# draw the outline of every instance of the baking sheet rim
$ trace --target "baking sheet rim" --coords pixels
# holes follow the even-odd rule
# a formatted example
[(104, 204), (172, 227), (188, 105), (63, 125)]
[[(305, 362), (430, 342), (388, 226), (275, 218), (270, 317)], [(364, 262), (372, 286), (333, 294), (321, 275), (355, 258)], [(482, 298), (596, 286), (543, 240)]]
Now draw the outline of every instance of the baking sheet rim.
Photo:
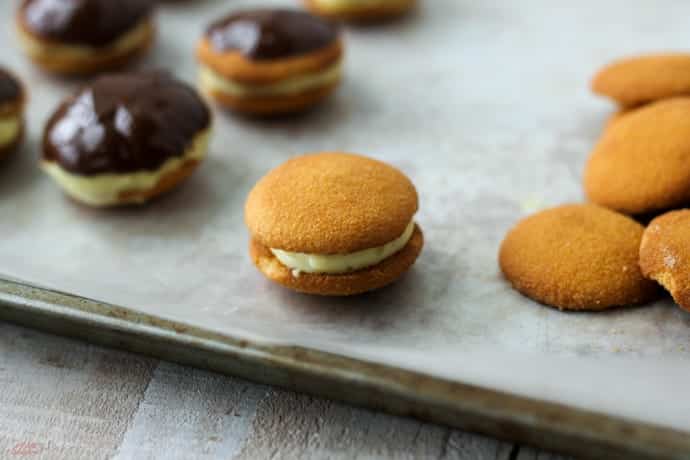
[(636, 459), (690, 458), (690, 434), (679, 431), (566, 406), (434, 377), (425, 374), (305, 348), (269, 345), (217, 333), (152, 316), (121, 307), (0, 277), (0, 319), (46, 331), (206, 369), (400, 415), (407, 415), (428, 421), (581, 456)]

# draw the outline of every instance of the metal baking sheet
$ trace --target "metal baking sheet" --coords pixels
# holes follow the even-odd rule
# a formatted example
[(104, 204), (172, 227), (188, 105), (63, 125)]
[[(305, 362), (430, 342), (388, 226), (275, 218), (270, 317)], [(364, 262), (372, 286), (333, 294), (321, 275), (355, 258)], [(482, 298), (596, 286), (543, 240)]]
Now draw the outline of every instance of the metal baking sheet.
[[(462, 426), (461, 417), (445, 417), (460, 405), (476, 402), (484, 396), (470, 390), (440, 399), (437, 384), (464, 385), (541, 404), (490, 409), (463, 426), (563, 448), (575, 437), (642, 456), (662, 452), (669, 458), (689, 452), (690, 402), (687, 396), (690, 317), (664, 300), (654, 305), (595, 314), (565, 314), (535, 304), (514, 293), (501, 278), (496, 262), (497, 247), (506, 230), (520, 217), (543, 207), (581, 199), (581, 168), (612, 107), (588, 93), (590, 75), (605, 62), (623, 54), (680, 48), (689, 39), (687, 30), (677, 18), (690, 12), (690, 4), (680, 1), (585, 1), (570, 5), (537, 0), (523, 2), (427, 0), (415, 15), (395, 23), (346, 29), (348, 52), (344, 85), (333, 100), (304, 116), (262, 122), (217, 112), (209, 159), (182, 189), (143, 208), (105, 211), (84, 208), (66, 200), (36, 168), (42, 125), (57, 102), (80, 82), (52, 78), (31, 67), (18, 53), (11, 23), (14, 2), (1, 3), (0, 59), (24, 78), (31, 92), (26, 147), (0, 169), (0, 274), (50, 290), (18, 289), (14, 283), (3, 284), (4, 317), (100, 341), (114, 310), (121, 313), (111, 343), (145, 352), (141, 337), (163, 335), (188, 363), (201, 344), (189, 331), (203, 331), (204, 337), (234, 341), (240, 356), (265, 357), (258, 369), (274, 369), (254, 377), (329, 395), (308, 366), (328, 366), (327, 382), (361, 381), (360, 393), (342, 398), (370, 405), (376, 402), (365, 394), (380, 369), (399, 369), (398, 379), (419, 378), (403, 387), (415, 410), (396, 402), (383, 407)], [(325, 299), (293, 294), (264, 280), (249, 262), (241, 209), (248, 190), (263, 173), (297, 153), (336, 149), (367, 154), (401, 167), (416, 183), (422, 200), (418, 220), (426, 235), (426, 247), (417, 265), (400, 283), (381, 291), (352, 299)], [(166, 67), (192, 83), (197, 76), (192, 47), (207, 22), (232, 8), (256, 4), (292, 5), (291, 1), (205, 1), (167, 4), (159, 9), (159, 42), (141, 67)], [(600, 423), (625, 419), (624, 428), (604, 440), (588, 433), (603, 431)], [(300, 376), (291, 381), (275, 362), (285, 349), (294, 350), (287, 367)], [(52, 289), (124, 307), (95, 307), (91, 301), (68, 302)], [(394, 377), (373, 389), (385, 399), (398, 395)], [(518, 428), (502, 434), (486, 420), (504, 421), (508, 412)], [(223, 369), (222, 359), (200, 357), (194, 364)], [(252, 373), (227, 364), (226, 369), (243, 375)], [(603, 415), (577, 418), (590, 410)], [(558, 411), (539, 411), (555, 403)], [(176, 327), (161, 329), (164, 319)]]

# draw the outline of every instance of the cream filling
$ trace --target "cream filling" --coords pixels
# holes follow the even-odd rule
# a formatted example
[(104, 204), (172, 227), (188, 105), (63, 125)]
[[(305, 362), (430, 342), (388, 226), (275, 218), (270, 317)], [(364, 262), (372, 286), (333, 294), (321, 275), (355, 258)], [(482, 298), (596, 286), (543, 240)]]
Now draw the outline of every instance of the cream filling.
[[(77, 175), (64, 170), (57, 163), (42, 161), (42, 169), (50, 176), (64, 189), (67, 194), (76, 200), (96, 207), (125, 204), (120, 197), (120, 193), (128, 191), (148, 190), (156, 186), (162, 177), (176, 170), (185, 162), (189, 160), (195, 160), (200, 161), (205, 157), (211, 130), (207, 129), (196, 137), (191, 147), (181, 157), (169, 158), (157, 171), (147, 171), (119, 174), (100, 174), (92, 176)], [(141, 203), (145, 200), (139, 198), (132, 198), (125, 203)]]
[(0, 117), (0, 148), (3, 148), (13, 143), (16, 139), (19, 134), (21, 127), (21, 121), (19, 116), (10, 116), (6, 117)]
[(388, 7), (392, 5), (399, 5), (404, 3), (404, 0), (313, 0), (319, 7), (334, 11), (347, 11), (353, 8), (382, 7)]
[(28, 54), (33, 57), (40, 58), (65, 59), (88, 59), (93, 57), (94, 53), (101, 53), (106, 52), (115, 55), (123, 55), (138, 47), (146, 38), (149, 32), (149, 21), (145, 20), (126, 33), (121, 37), (115, 41), (102, 47), (97, 47), (82, 45), (61, 44), (42, 41), (33, 37), (20, 27), (19, 32), (20, 41)]
[(410, 222), (401, 236), (394, 240), (382, 246), (363, 250), (347, 254), (326, 255), (291, 252), (270, 248), (275, 257), (284, 265), (293, 270), (293, 275), (298, 276), (299, 272), (331, 274), (344, 274), (376, 265), (404, 248), (412, 237), (415, 227), (414, 222)]
[(208, 90), (221, 92), (237, 97), (279, 96), (297, 94), (336, 83), (340, 79), (342, 67), (340, 61), (323, 71), (296, 76), (273, 84), (259, 85), (249, 84), (226, 78), (207, 66), (201, 66), (200, 75), (200, 84)]

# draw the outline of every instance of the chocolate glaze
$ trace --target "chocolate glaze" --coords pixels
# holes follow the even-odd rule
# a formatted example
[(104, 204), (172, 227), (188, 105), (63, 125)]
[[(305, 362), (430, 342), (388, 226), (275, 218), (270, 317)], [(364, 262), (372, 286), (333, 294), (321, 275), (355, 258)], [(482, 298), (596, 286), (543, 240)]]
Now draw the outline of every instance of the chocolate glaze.
[(223, 52), (234, 50), (238, 51), (248, 58), (258, 60), (285, 58), (312, 52), (330, 45), (338, 38), (339, 28), (333, 23), (305, 12), (287, 9), (257, 9), (234, 13), (212, 24), (207, 28), (206, 36), (216, 51)]
[(8, 72), (1, 68), (0, 69), (0, 105), (17, 102), (22, 96), (22, 87), (15, 77)]
[(20, 9), (20, 15), (23, 25), (32, 33), (44, 39), (62, 43), (93, 46), (97, 47), (108, 45), (130, 30), (151, 14), (152, 8), (152, 0), (23, 0)]
[(210, 126), (210, 113), (208, 107), (191, 87), (162, 72), (115, 74), (98, 78), (94, 82), (63, 102), (47, 123), (43, 141), (43, 155), (45, 160), (57, 162), (63, 169), (79, 175), (92, 175), (106, 173), (125, 173), (157, 170), (169, 158), (182, 156), (191, 145), (193, 138)]

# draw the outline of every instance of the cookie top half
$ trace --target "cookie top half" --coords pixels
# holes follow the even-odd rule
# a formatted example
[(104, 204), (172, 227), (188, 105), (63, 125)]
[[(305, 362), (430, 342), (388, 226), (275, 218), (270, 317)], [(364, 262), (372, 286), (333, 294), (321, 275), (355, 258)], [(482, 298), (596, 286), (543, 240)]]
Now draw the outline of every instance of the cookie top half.
[(211, 24), (206, 31), (206, 37), (216, 53), (235, 52), (241, 53), (245, 58), (258, 61), (290, 58), (314, 52), (334, 44), (339, 38), (339, 27), (331, 22), (302, 11), (289, 9), (253, 9), (233, 13)]
[(649, 300), (656, 295), (656, 286), (642, 276), (638, 263), (639, 246), (644, 229), (640, 224), (625, 216), (598, 206), (574, 204), (561, 206), (543, 211), (523, 219), (508, 233), (501, 246), (499, 256), (500, 266), (505, 276), (518, 291), (535, 300), (562, 309), (585, 310), (599, 310), (611, 307), (635, 304)]
[(147, 0), (23, 0), (19, 12), (19, 19), (24, 29), (43, 40), (66, 44), (83, 45), (98, 47), (110, 44), (151, 16), (153, 1)]
[(343, 254), (384, 245), (401, 236), (410, 223), (418, 207), (418, 197), (415, 187), (407, 177), (397, 169), (382, 162), (359, 155), (336, 152), (327, 152), (296, 157), (271, 171), (258, 182), (248, 196), (245, 208), (245, 220), (253, 238), (268, 248), (315, 254)]
[(595, 203), (629, 214), (641, 214), (673, 208), (690, 202), (690, 98), (673, 98), (659, 101), (626, 114), (609, 125), (591, 154), (585, 169), (584, 186), (588, 198)]
[(612, 63), (605, 67), (596, 74), (592, 82), (592, 88), (594, 92), (610, 98), (624, 106), (634, 106), (664, 98), (690, 95), (690, 54), (672, 53), (668, 54), (656, 54), (632, 57), (619, 60)]
[(211, 120), (210, 110), (193, 88), (164, 72), (138, 72), (106, 75), (97, 79), (63, 102), (49, 120), (44, 133), (43, 146), (44, 161), (57, 162), (64, 170), (80, 175), (90, 175), (112, 173), (124, 173), (157, 169), (169, 158), (183, 156), (197, 135), (209, 128)]

